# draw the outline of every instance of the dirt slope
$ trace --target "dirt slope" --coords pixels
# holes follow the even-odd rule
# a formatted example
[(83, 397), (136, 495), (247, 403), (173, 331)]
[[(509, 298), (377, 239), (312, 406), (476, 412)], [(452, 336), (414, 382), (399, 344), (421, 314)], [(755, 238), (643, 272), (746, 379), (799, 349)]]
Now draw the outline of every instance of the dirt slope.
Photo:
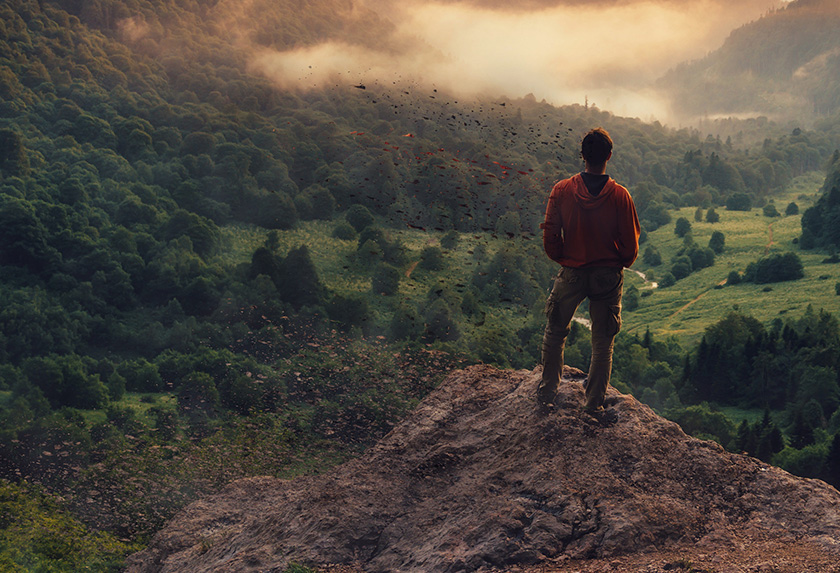
[[(281, 572), (289, 562), (345, 564), (343, 570), (449, 572), (499, 569), (511, 571), (631, 571), (688, 570), (683, 555), (716, 565), (707, 571), (756, 571), (761, 562), (792, 563), (793, 569), (764, 569), (770, 571), (840, 571), (829, 564), (840, 563), (840, 492), (820, 481), (802, 479), (748, 457), (727, 453), (714, 443), (694, 439), (629, 396), (609, 390), (607, 418), (598, 420), (582, 411), (582, 372), (567, 369), (556, 410), (546, 415), (535, 409), (536, 373), (479, 366), (455, 372), (404, 421), (362, 457), (342, 465), (329, 474), (288, 481), (259, 477), (235, 482), (219, 495), (193, 503), (168, 524), (144, 551), (131, 557), (128, 572)], [(804, 568), (803, 563), (818, 564), (821, 569)]]

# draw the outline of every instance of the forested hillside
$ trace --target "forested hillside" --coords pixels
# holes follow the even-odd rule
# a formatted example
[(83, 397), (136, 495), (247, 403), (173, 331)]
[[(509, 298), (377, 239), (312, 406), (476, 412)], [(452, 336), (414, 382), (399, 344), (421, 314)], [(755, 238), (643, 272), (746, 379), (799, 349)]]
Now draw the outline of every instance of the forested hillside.
[(683, 116), (694, 117), (762, 114), (784, 120), (809, 117), (818, 119), (834, 114), (840, 107), (840, 41), (836, 32), (840, 23), (840, 6), (834, 0), (795, 0), (785, 6), (734, 31), (721, 48), (700, 60), (680, 65), (663, 77), (659, 84), (670, 94), (673, 108)]
[[(340, 84), (326, 90), (288, 91), (249, 70), (254, 45), (283, 49), (333, 37), (356, 43), (374, 42), (389, 23), (349, 2), (250, 2), (164, 0), (9, 0), (0, 6), (0, 420), (0, 477), (32, 504), (51, 505), (28, 488), (33, 481), (60, 498), (69, 518), (141, 544), (179, 507), (239, 476), (322, 471), (385, 434), (453, 366), (481, 361), (527, 369), (538, 363), (544, 298), (556, 270), (542, 254), (537, 227), (552, 182), (579, 170), (578, 140), (591, 126), (606, 126), (617, 142), (610, 173), (631, 188), (646, 235), (670, 223), (675, 209), (744, 212), (765, 205), (796, 178), (825, 168), (840, 144), (840, 116), (828, 118), (819, 129), (780, 132), (764, 120), (741, 121), (729, 139), (647, 124), (586, 106), (554, 107), (530, 97), (464, 101), (417, 85)], [(615, 384), (679, 415), (692, 406), (699, 432), (715, 436), (729, 447), (751, 449), (711, 426), (721, 420), (704, 405), (706, 379), (689, 350), (672, 338), (623, 335), (617, 346)], [(80, 562), (71, 545), (44, 548), (9, 526), (0, 557), (25, 568), (45, 564), (74, 571)], [(693, 243), (687, 231), (684, 248), (668, 266), (674, 281), (714, 264), (714, 249)], [(839, 424), (835, 404), (824, 406), (816, 437), (815, 475), (829, 476), (829, 446)], [(568, 362), (583, 367), (588, 359), (588, 332), (578, 325), (569, 340)], [(776, 408), (753, 388), (719, 398), (722, 403)], [(819, 318), (832, 357), (819, 366), (836, 369), (836, 319)], [(824, 339), (804, 336), (813, 317), (789, 324), (801, 348), (822, 347)], [(773, 352), (783, 323), (761, 339), (761, 352)], [(804, 409), (814, 395), (809, 389), (794, 404)], [(638, 290), (626, 300), (644, 301)]]

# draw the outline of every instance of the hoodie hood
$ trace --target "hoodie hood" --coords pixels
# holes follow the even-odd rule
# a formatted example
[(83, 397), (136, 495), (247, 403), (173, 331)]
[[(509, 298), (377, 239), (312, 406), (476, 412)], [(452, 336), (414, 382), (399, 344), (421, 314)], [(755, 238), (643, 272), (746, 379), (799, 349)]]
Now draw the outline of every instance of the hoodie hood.
[(603, 203), (608, 200), (615, 193), (617, 186), (615, 180), (609, 178), (603, 189), (596, 195), (592, 195), (589, 191), (583, 179), (582, 175), (579, 173), (571, 178), (575, 186), (575, 197), (577, 202), (581, 208), (589, 210), (598, 208)]

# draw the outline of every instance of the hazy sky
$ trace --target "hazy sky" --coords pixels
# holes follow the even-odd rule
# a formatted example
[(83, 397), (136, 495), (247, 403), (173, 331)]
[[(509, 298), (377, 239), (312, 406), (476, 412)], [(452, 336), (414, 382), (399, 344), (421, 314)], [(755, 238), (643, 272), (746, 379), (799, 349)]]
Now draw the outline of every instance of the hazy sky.
[(555, 104), (589, 102), (620, 115), (668, 120), (667, 107), (648, 87), (653, 80), (681, 61), (698, 58), (719, 47), (732, 30), (786, 3), (779, 0), (475, 0), (426, 1), (364, 0), (366, 6), (395, 23), (395, 32), (381, 51), (338, 43), (328, 43), (291, 52), (262, 52), (255, 57), (255, 65), (288, 88), (322, 87), (340, 81), (369, 84), (408, 80), (464, 95), (477, 94), (519, 96), (529, 93)]

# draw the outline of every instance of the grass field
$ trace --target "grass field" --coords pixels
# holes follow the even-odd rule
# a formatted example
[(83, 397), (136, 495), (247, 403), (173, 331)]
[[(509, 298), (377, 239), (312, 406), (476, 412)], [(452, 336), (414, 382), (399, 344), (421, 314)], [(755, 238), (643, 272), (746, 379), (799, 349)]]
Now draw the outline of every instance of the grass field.
[[(639, 310), (624, 314), (625, 331), (642, 334), (647, 327), (655, 334), (676, 336), (682, 343), (695, 344), (707, 326), (719, 320), (734, 308), (749, 314), (766, 324), (776, 318), (799, 317), (809, 305), (835, 311), (840, 301), (835, 292), (835, 283), (840, 282), (840, 265), (822, 263), (826, 253), (813, 251), (800, 251), (794, 241), (801, 233), (801, 213), (813, 203), (822, 180), (812, 175), (798, 179), (787, 193), (775, 197), (776, 208), (782, 213), (789, 202), (796, 201), (800, 214), (773, 218), (764, 217), (760, 208), (745, 213), (717, 208), (721, 220), (717, 223), (694, 222), (694, 207), (672, 212), (673, 222), (648, 235), (648, 243), (656, 246), (662, 255), (663, 264), (655, 268), (645, 267), (641, 260), (637, 263), (639, 270), (653, 272), (655, 276), (664, 274), (670, 267), (670, 262), (684, 241), (674, 233), (674, 221), (679, 217), (685, 217), (691, 222), (694, 239), (700, 246), (706, 246), (713, 231), (722, 231), (726, 238), (726, 247), (713, 266), (692, 274), (670, 287), (656, 289), (643, 298)], [(805, 268), (805, 277), (799, 280), (762, 285), (746, 283), (720, 286), (732, 270), (743, 272), (749, 264), (770, 253), (797, 251)], [(630, 274), (630, 282), (641, 287), (642, 280)]]
[[(776, 318), (799, 317), (809, 305), (834, 311), (840, 302), (835, 292), (835, 283), (840, 282), (840, 264), (822, 264), (825, 252), (800, 251), (793, 241), (801, 235), (800, 214), (812, 204), (825, 176), (816, 172), (796, 179), (787, 191), (772, 198), (781, 214), (792, 200), (797, 203), (800, 215), (766, 218), (758, 207), (748, 212), (729, 211), (722, 207), (716, 209), (721, 218), (718, 223), (694, 222), (694, 206), (672, 211), (672, 222), (650, 233), (641, 251), (654, 244), (662, 254), (663, 264), (653, 268), (644, 266), (641, 256), (633, 268), (660, 277), (670, 268), (672, 259), (684, 243), (674, 232), (674, 222), (681, 216), (691, 221), (693, 238), (698, 245), (706, 246), (713, 231), (722, 231), (725, 236), (725, 251), (716, 257), (714, 266), (696, 272), (667, 288), (645, 289), (645, 282), (634, 273), (627, 273), (626, 282), (646, 291), (637, 310), (624, 313), (624, 331), (641, 335), (648, 327), (654, 335), (676, 337), (686, 348), (696, 344), (707, 326), (718, 321), (734, 308), (749, 314), (766, 324)], [(331, 237), (334, 222), (308, 221), (291, 230), (280, 232), (280, 255), (299, 245), (307, 245), (324, 284), (334, 291), (343, 294), (370, 292), (370, 274), (351, 263), (357, 241), (344, 241)], [(488, 257), (510, 240), (492, 237), (487, 233), (462, 234), (458, 247), (446, 254), (447, 268), (434, 274), (416, 269), (401, 282), (399, 298), (422, 304), (430, 288), (437, 284), (447, 284), (460, 291), (469, 284), (477, 265), (471, 252), (480, 241), (487, 247)], [(747, 283), (722, 285), (731, 270), (743, 272), (748, 265), (769, 253), (791, 251), (798, 252), (805, 267), (805, 277), (801, 280), (760, 285)], [(249, 262), (254, 250), (264, 242), (267, 231), (237, 224), (223, 229), (223, 263), (230, 264)], [(437, 244), (443, 233), (406, 229), (388, 231), (392, 240), (398, 239), (409, 249), (410, 260), (417, 260), (423, 247)], [(494, 311), (494, 319), (513, 325), (532, 309), (500, 304)], [(394, 302), (389, 297), (370, 296), (374, 319), (383, 324)]]

